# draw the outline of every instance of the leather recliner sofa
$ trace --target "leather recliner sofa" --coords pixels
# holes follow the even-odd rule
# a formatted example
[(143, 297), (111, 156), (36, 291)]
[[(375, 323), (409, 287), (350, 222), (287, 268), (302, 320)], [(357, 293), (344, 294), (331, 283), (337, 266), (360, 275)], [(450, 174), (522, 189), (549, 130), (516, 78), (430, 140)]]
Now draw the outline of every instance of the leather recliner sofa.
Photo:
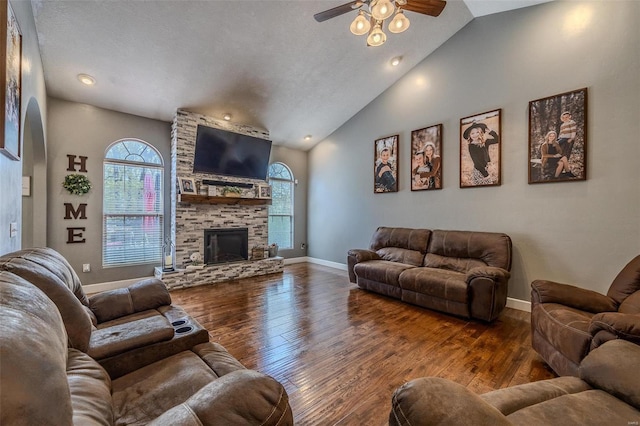
[(390, 426), (467, 425), (481, 426), (512, 425), (561, 425), (565, 426), (606, 425), (636, 425), (640, 420), (640, 346), (623, 340), (612, 340), (591, 352), (582, 361), (578, 370), (580, 377), (560, 377), (501, 389), (479, 395), (459, 384), (442, 378), (432, 377), (415, 379), (399, 387), (393, 394), (389, 422)]
[(626, 265), (613, 281), (606, 295), (575, 286), (544, 280), (537, 280), (532, 283), (531, 299), (532, 305), (531, 318), (532, 346), (558, 375), (577, 375), (580, 362), (589, 352), (608, 340), (617, 339), (625, 339), (640, 345), (640, 256), (637, 256)]
[(225, 425), (293, 425), (293, 420), (287, 394), (282, 385), (272, 378), (258, 372), (246, 369), (220, 345), (215, 343), (202, 343), (114, 379), (92, 358), (81, 350), (71, 347), (62, 318), (55, 304), (37, 287), (20, 277), (6, 271), (0, 271), (0, 298), (3, 304), (3, 319), (0, 323), (0, 425), (154, 425), (158, 426)]
[(373, 235), (369, 249), (349, 249), (347, 259), (350, 281), (356, 283), (361, 288), (399, 299), (405, 302), (463, 317), (491, 321), (495, 320), (506, 306), (512, 256), (512, 244), (509, 236), (500, 233), (379, 227)]
[(30, 248), (3, 255), (0, 259), (0, 270), (6, 270), (25, 279), (42, 290), (56, 305), (62, 316), (71, 347), (86, 353), (100, 362), (113, 379), (143, 366), (209, 341), (208, 332), (181, 308), (172, 304), (169, 292), (163, 282), (154, 278), (142, 280), (128, 287), (104, 292), (88, 297), (85, 293), (76, 272), (61, 254), (50, 248)]

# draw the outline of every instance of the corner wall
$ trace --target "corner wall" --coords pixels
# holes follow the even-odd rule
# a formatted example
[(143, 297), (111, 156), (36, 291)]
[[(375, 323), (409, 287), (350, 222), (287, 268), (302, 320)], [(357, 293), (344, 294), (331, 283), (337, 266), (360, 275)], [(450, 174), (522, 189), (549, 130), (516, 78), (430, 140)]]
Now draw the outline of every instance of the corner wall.
[[(347, 249), (368, 247), (373, 231), (380, 225), (505, 232), (513, 238), (514, 256), (509, 296), (523, 301), (530, 298), (530, 281), (541, 278), (567, 282), (604, 293), (620, 269), (640, 251), (640, 145), (637, 138), (640, 133), (640, 33), (636, 24), (640, 14), (640, 3), (632, 1), (602, 2), (555, 2), (475, 19), (395, 84), (309, 153), (309, 221), (310, 257), (346, 264)], [(528, 185), (527, 180), (528, 152), (528, 101), (588, 87), (588, 160), (587, 181)], [(502, 107), (502, 186), (459, 189), (459, 119)], [(443, 122), (443, 190), (410, 192), (410, 131)], [(400, 133), (399, 193), (373, 194), (373, 140)]]

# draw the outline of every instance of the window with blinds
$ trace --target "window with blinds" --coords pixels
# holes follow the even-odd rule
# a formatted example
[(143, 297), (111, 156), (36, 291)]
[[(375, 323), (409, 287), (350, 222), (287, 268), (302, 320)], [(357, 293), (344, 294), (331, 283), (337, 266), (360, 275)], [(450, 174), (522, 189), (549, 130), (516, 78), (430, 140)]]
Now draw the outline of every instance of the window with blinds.
[(280, 249), (293, 249), (294, 195), (294, 180), (293, 175), (289, 167), (282, 163), (274, 163), (269, 166), (269, 182), (271, 186), (272, 203), (269, 207), (268, 220), (268, 240), (269, 244), (276, 243)]
[(102, 259), (103, 267), (125, 266), (148, 263), (161, 263), (164, 218), (163, 213), (163, 161), (157, 150), (149, 144), (141, 140), (127, 139), (114, 142), (107, 150), (104, 161), (103, 198), (103, 251)]

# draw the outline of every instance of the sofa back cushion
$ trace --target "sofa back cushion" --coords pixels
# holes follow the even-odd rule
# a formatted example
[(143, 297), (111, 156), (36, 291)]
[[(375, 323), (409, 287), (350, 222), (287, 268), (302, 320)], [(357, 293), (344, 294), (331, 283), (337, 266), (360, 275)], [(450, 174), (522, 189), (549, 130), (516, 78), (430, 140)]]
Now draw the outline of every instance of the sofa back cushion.
[(638, 255), (628, 263), (616, 277), (608, 290), (607, 296), (608, 296), (620, 304), (630, 295), (640, 290), (640, 255)]
[[(27, 249), (5, 255), (0, 258), (0, 270), (6, 270), (26, 280), (42, 291), (54, 302), (62, 317), (66, 330), (69, 346), (86, 352), (89, 347), (92, 323), (88, 310), (74, 294), (72, 288), (76, 286), (73, 270), (63, 257), (51, 249)], [(86, 299), (80, 285), (79, 293)]]
[(386, 227), (379, 227), (374, 234), (371, 241), (370, 249), (376, 252), (385, 260), (410, 264), (416, 266), (421, 266), (428, 246), (431, 234), (431, 230), (425, 229), (397, 228)]
[(0, 325), (0, 343), (2, 368), (0, 368), (0, 424), (5, 425), (21, 424), (26, 425), (72, 425), (72, 408), (66, 372), (67, 358), (67, 338), (61, 317), (53, 302), (40, 290), (25, 280), (6, 271), (0, 271), (0, 297), (3, 313)]
[(512, 246), (510, 237), (505, 234), (484, 232), (433, 230), (431, 236), (428, 251), (424, 260), (424, 266), (445, 269), (465, 273), (476, 266), (489, 266), (501, 268), (509, 271), (511, 267)]

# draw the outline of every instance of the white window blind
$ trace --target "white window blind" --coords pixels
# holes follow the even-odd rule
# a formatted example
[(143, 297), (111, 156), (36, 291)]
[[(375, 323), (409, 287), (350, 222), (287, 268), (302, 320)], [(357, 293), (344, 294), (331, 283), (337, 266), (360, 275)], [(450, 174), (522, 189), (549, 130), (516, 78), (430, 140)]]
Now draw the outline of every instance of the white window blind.
[(282, 163), (274, 163), (269, 166), (269, 182), (271, 186), (272, 199), (272, 203), (269, 207), (268, 222), (268, 240), (269, 244), (276, 243), (280, 249), (292, 249), (293, 245), (294, 211), (293, 207), (294, 195), (294, 180), (293, 175), (289, 167)]
[(104, 160), (103, 203), (103, 267), (124, 266), (147, 263), (160, 263), (163, 239), (164, 220), (163, 211), (163, 171), (162, 160), (158, 152), (151, 145), (139, 140), (120, 140), (109, 146)]

